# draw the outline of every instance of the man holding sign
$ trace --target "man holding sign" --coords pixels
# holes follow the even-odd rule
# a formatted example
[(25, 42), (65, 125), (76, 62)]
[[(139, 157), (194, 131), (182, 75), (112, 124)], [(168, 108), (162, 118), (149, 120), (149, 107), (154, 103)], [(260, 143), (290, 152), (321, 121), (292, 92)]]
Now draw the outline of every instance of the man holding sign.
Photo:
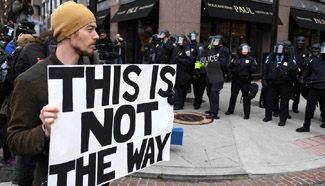
[(57, 8), (51, 16), (51, 26), (54, 32), (54, 37), (58, 40), (58, 45), (56, 51), (52, 53), (49, 57), (42, 62), (37, 64), (21, 75), (16, 80), (11, 104), (12, 108), (12, 118), (9, 124), (8, 131), (8, 144), (12, 152), (17, 155), (28, 156), (37, 156), (37, 166), (34, 175), (33, 185), (38, 186), (46, 183), (47, 179), (49, 138), (51, 131), (51, 126), (57, 117), (58, 108), (48, 105), (47, 68), (48, 65), (76, 65), (81, 55), (89, 56), (92, 55), (94, 46), (99, 37), (96, 31), (96, 20), (91, 11), (81, 4), (77, 4), (72, 1), (68, 1)]
[(149, 166), (157, 162), (169, 160), (170, 137), (173, 123), (173, 107), (167, 103), (174, 103), (171, 94), (175, 81), (176, 70), (174, 65), (77, 65), (79, 57), (92, 55), (94, 46), (98, 38), (94, 16), (87, 8), (72, 1), (68, 1), (57, 8), (51, 17), (52, 28), (58, 41), (57, 48), (50, 57), (39, 63), (18, 77), (16, 81), (12, 101), (12, 118), (8, 131), (8, 143), (14, 154), (25, 156), (36, 156), (38, 160), (33, 185), (42, 185), (42, 184), (63, 186), (68, 185), (101, 185)]

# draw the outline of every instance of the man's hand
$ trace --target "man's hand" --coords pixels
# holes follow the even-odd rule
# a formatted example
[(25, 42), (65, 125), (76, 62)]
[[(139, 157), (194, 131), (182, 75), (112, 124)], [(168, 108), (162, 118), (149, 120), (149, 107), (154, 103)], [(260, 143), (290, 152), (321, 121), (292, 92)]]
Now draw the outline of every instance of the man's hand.
[(46, 137), (50, 137), (51, 127), (51, 126), (54, 122), (57, 117), (57, 113), (59, 110), (59, 109), (55, 107), (50, 105), (45, 105), (40, 112), (40, 114), (39, 116), (45, 128), (45, 131)]

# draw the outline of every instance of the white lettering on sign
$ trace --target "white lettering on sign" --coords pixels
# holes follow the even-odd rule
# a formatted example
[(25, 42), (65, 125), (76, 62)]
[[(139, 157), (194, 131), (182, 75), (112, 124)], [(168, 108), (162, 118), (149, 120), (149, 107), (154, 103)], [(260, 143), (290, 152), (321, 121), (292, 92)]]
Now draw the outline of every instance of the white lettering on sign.
[(156, 4), (149, 4), (151, 5), (146, 5), (139, 8), (139, 10), (150, 8), (151, 8)]
[(313, 18), (315, 22), (315, 23), (320, 24), (325, 24), (325, 20), (324, 19), (314, 18)]
[(225, 5), (214, 4), (212, 3), (208, 3), (208, 6), (216, 8), (226, 9), (231, 10), (233, 10), (233, 8), (229, 6)]
[(251, 14), (256, 14), (251, 11), (250, 7), (246, 7), (233, 5), (234, 8), (236, 12), (240, 13)]
[(122, 12), (117, 12), (117, 15), (125, 14), (125, 11), (120, 11)]
[(137, 11), (139, 7), (137, 7), (139, 6), (128, 9), (129, 10), (125, 13), (128, 14), (133, 13), (137, 12)]
[(297, 16), (297, 19), (305, 21), (309, 21), (312, 22), (312, 19), (303, 17)]

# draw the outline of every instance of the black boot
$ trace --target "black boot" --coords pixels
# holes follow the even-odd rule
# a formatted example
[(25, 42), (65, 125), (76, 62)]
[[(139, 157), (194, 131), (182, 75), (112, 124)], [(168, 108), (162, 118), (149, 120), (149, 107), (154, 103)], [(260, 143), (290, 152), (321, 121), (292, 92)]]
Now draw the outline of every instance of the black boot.
[(211, 113), (205, 117), (208, 119), (220, 119), (220, 117), (216, 114)]
[(298, 128), (297, 127), (296, 132), (309, 132), (310, 131), (309, 127), (304, 126), (300, 128)]

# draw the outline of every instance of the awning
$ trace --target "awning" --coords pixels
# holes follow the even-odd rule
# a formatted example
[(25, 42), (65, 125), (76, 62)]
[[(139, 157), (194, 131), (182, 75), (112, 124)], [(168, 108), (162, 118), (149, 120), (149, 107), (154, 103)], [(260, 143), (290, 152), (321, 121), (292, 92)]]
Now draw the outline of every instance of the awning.
[[(236, 20), (248, 21), (250, 22), (267, 23), (272, 24), (273, 10), (272, 5), (252, 2), (253, 1), (233, 0), (203, 0), (210, 16), (213, 17), (229, 19)], [(280, 19), (278, 19), (278, 24), (282, 24), (282, 23)]]
[(104, 19), (106, 23), (107, 20), (110, 20), (110, 9), (106, 9), (108, 10), (102, 10), (104, 11), (97, 12), (96, 20), (97, 24), (102, 24), (104, 21)]
[(130, 20), (137, 19), (148, 16), (152, 9), (158, 1), (159, 0), (139, 0), (137, 1), (123, 5), (122, 5), (112, 19), (111, 22), (118, 22)]
[(291, 14), (295, 20), (299, 27), (325, 31), (325, 14), (311, 12), (300, 10), (295, 9), (291, 8), (290, 13), (291, 11)]

